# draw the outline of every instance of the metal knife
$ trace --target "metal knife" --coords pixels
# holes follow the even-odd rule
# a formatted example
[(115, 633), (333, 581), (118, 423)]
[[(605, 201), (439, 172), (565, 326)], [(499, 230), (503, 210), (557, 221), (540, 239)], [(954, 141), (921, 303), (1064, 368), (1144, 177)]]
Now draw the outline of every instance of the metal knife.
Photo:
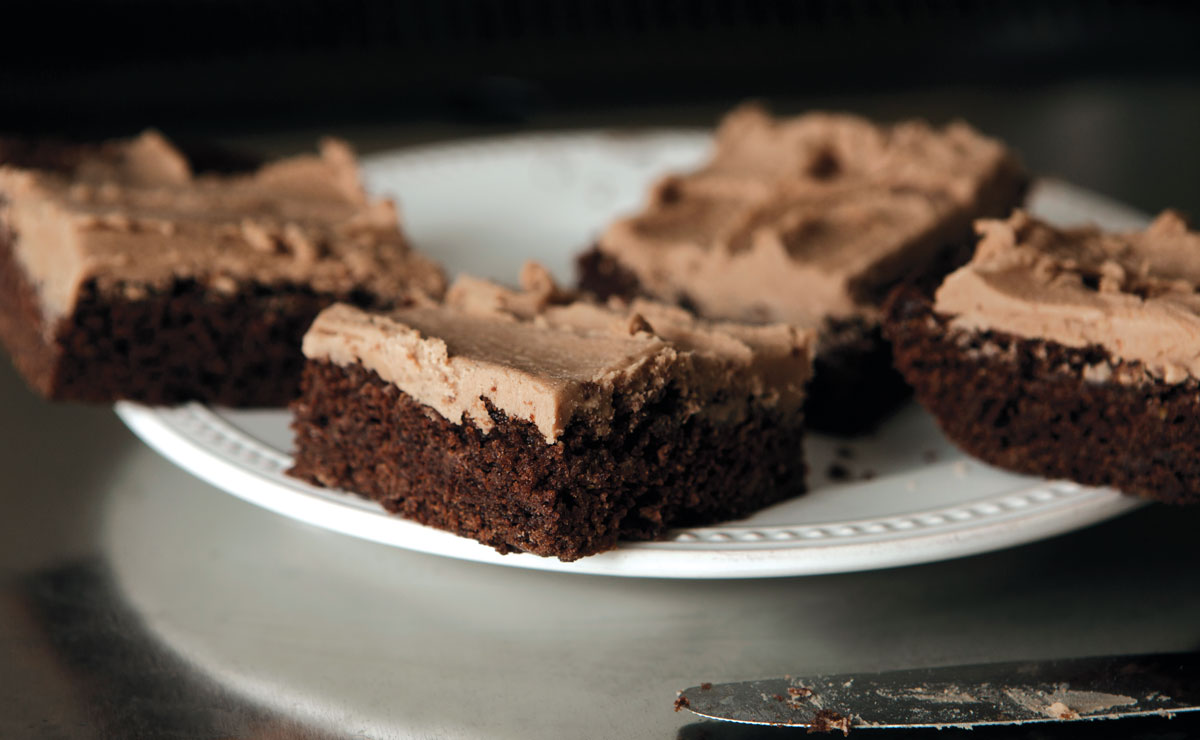
[(749, 724), (808, 727), (812, 731), (848, 731), (861, 728), (941, 728), (1120, 718), (1151, 715), (1167, 716), (1200, 709), (1200, 653), (1116, 656), (987, 664), (869, 673), (781, 677), (734, 683), (702, 684), (679, 692), (674, 706), (708, 718)]

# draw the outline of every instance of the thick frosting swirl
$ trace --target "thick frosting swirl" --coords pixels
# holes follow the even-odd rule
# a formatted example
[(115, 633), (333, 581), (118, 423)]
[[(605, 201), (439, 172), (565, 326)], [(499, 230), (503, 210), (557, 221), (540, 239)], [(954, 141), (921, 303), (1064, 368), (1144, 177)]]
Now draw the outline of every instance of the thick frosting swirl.
[(218, 291), (234, 291), (243, 282), (304, 284), (317, 291), (339, 293), (367, 290), (386, 300), (418, 292), (437, 296), (445, 289), (440, 267), (412, 250), (400, 230), (396, 209), (390, 201), (369, 199), (360, 185), (356, 160), (346, 144), (333, 139), (322, 141), (319, 154), (279, 160), (245, 176), (194, 175), (185, 156), (153, 130), (131, 140), (109, 143), (86, 151), (63, 172), (0, 165), (0, 226), (14, 232), (14, 256), (38, 290), (46, 323), (71, 312), (81, 285), (94, 280), (101, 291), (118, 291), (130, 299), (179, 279), (195, 279)]
[(711, 162), (694, 173), (667, 176), (656, 185), (643, 212), (615, 223), (601, 236), (596, 247), (635, 274), (643, 291), (662, 299), (692, 305), (705, 316), (756, 321), (782, 321), (818, 327), (828, 317), (875, 316), (879, 290), (930, 260), (943, 248), (970, 235), (970, 222), (981, 215), (1000, 215), (1020, 190), (1026, 176), (1005, 146), (958, 122), (939, 130), (917, 120), (884, 127), (851, 115), (816, 113), (780, 120), (751, 105), (732, 112), (719, 127)]
[[(972, 331), (994, 330), (1032, 339), (1043, 339), (1071, 347), (1102, 346), (1114, 360), (1140, 363), (1151, 376), (1172, 384), (1200, 375), (1200, 234), (1188, 230), (1184, 220), (1174, 212), (1166, 211), (1143, 232), (1112, 234), (1093, 228), (1058, 229), (1018, 211), (1006, 221), (982, 221), (976, 226), (982, 237), (972, 262), (948, 276), (936, 294), (935, 312), (952, 317), (951, 326)], [(1111, 376), (1111, 368), (1092, 368), (1088, 377), (1105, 380)]]
[(469, 421), (486, 431), (493, 427), (485, 401), (513, 418), (531, 421), (552, 445), (573, 419), (583, 418), (599, 432), (606, 430), (617, 408), (636, 409), (669, 383), (677, 388), (690, 412), (724, 420), (744, 418), (750, 408), (768, 406), (799, 415), (811, 360), (812, 332), (783, 325), (755, 326), (700, 320), (682, 309), (648, 301), (596, 303), (576, 300), (559, 290), (542, 268), (528, 265), (523, 275), (524, 291), (514, 291), (477, 278), (461, 277), (449, 290), (445, 303), (416, 306), (385, 313), (370, 313), (339, 304), (320, 313), (303, 342), (306, 357), (346, 365), (359, 363), (456, 424)]

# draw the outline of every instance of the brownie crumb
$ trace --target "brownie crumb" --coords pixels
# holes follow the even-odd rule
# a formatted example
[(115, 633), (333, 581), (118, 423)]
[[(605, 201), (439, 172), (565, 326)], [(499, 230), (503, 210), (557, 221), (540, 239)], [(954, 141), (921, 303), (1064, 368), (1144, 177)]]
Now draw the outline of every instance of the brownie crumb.
[(933, 463), (937, 461), (938, 457), (938, 453), (934, 450), (925, 450), (922, 454), (922, 458), (924, 462), (929, 463)]
[(780, 694), (774, 694), (773, 697), (777, 702), (783, 702), (786, 700), (784, 696)]
[(706, 691), (711, 690), (713, 685), (711, 682), (704, 682), (700, 684), (700, 689)]
[(682, 709), (690, 707), (690, 703), (687, 697), (683, 694), (679, 694), (674, 702), (674, 711), (678, 712)]
[(832, 732), (840, 729), (844, 737), (850, 733), (850, 718), (828, 709), (821, 709), (814, 714), (812, 721), (807, 730), (807, 734)]
[(814, 693), (811, 688), (803, 687), (788, 687), (788, 694), (793, 697), (806, 698), (811, 697)]
[(850, 475), (850, 471), (843, 465), (839, 463), (834, 463), (829, 465), (826, 474), (829, 479), (837, 481), (843, 481), (849, 479)]
[(877, 473), (871, 469), (864, 469), (862, 472), (860, 477), (864, 480), (871, 480), (877, 477)]
[(854, 450), (847, 446), (838, 446), (835, 450), (836, 456), (841, 459), (850, 460), (854, 459), (855, 455)]

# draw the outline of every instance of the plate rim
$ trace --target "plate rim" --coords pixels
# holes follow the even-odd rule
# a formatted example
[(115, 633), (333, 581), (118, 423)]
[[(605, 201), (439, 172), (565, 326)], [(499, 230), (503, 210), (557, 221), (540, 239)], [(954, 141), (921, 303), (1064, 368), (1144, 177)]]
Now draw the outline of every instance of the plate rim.
[[(914, 565), (995, 551), (1074, 531), (1143, 507), (1148, 503), (1110, 489), (1083, 486), (1069, 481), (1032, 480), (1028, 486), (1005, 490), (980, 500), (928, 508), (903, 514), (805, 525), (750, 525), (739, 522), (672, 530), (665, 541), (621, 543), (617, 549), (569, 562), (524, 553), (502, 554), (473, 540), (386, 513), (380, 506), (350, 493), (314, 486), (285, 475), (291, 457), (239, 429), (204, 404), (190, 403), (175, 407), (153, 407), (122, 400), (113, 407), (119, 418), (152, 449), (191, 474), (244, 501), (310, 525), (386, 545), (457, 559), (550, 571), (647, 578), (718, 579), (820, 575)], [(887, 519), (912, 521), (913, 525), (870, 531)], [(639, 560), (654, 558), (654, 569), (639, 568)]]

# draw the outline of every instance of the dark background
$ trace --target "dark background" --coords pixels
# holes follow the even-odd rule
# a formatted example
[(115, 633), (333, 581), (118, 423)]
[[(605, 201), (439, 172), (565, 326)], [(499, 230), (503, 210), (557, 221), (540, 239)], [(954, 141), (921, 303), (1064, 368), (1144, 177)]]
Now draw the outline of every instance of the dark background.
[(918, 116), (940, 121), (959, 116), (1013, 144), (1035, 170), (1073, 180), (1153, 212), (1167, 206), (1200, 213), (1200, 3), (1120, 0), (1054, 2), (955, 0), (656, 0), (348, 0), (175, 0), (44, 0), (8, 8), (0, 55), (0, 132), (90, 139), (134, 133), (150, 124), (181, 140), (212, 139), (275, 154), (307, 148), (323, 133), (340, 133), (365, 151), (449, 138), (545, 128), (647, 125), (711, 125), (723, 110), (746, 98), (763, 98), (781, 112), (828, 108), (852, 110), (885, 119)]
[(1081, 78), (1169, 78), (1195, 80), (1200, 66), (1200, 7), (1196, 3), (1122, 0), (1057, 2), (952, 0), (702, 0), (425, 0), (404, 2), (317, 0), (249, 2), (242, 0), (105, 0), (44, 0), (19, 7), (0, 48), (0, 114), (5, 128), (32, 133), (115, 133), (150, 122), (182, 130), (312, 123), (415, 120), (521, 122), (543, 113), (650, 104), (730, 101), (749, 96), (784, 97), (841, 92), (886, 92), (956, 84), (1011, 89)]

